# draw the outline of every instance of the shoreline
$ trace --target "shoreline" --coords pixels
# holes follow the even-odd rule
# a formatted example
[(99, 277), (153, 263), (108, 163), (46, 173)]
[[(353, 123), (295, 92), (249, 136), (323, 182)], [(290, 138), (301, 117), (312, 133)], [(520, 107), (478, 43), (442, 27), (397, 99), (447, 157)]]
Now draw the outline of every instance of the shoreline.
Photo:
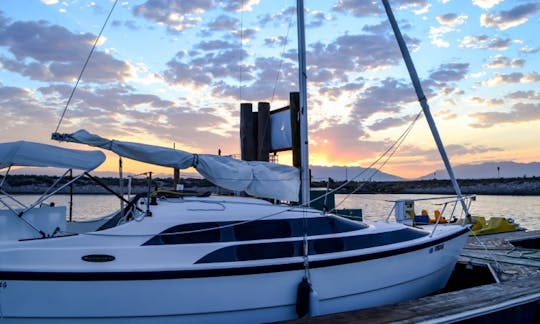
[[(408, 181), (392, 181), (370, 182), (352, 182), (336, 192), (342, 194), (349, 194), (353, 193), (364, 194), (446, 194), (454, 195), (455, 193), (450, 180), (412, 180)], [(473, 194), (484, 195), (507, 195), (540, 196), (540, 177), (532, 177), (530, 178), (510, 178), (488, 179), (458, 179), (462, 194), (469, 195)], [(330, 188), (333, 189), (341, 186), (344, 182), (334, 182), (330, 181)], [(325, 180), (312, 187), (326, 188), (328, 183)]]
[[(387, 181), (371, 182), (351, 182), (335, 193), (342, 194), (451, 194), (455, 194), (450, 180), (432, 180)], [(540, 196), (540, 177), (524, 178), (458, 179), (462, 193), (466, 195), (474, 194), (483, 195), (501, 195)], [(3, 189), (12, 194), (42, 194), (53, 181), (41, 181), (23, 181), (10, 183), (9, 178), (4, 185)], [(225, 194), (229, 192), (197, 179), (182, 179), (181, 182), (185, 185), (185, 189), (200, 192), (220, 193)], [(86, 182), (82, 184), (74, 186), (73, 194), (84, 195), (111, 194), (100, 186)], [(344, 181), (334, 181), (330, 180), (330, 185), (325, 181), (313, 182), (311, 188), (316, 189), (334, 189), (344, 184)], [(172, 189), (172, 179), (160, 179), (155, 181), (160, 189)], [(120, 192), (117, 178), (105, 178), (105, 183), (116, 192)], [(147, 191), (148, 185), (137, 184), (132, 187), (132, 193), (141, 193)], [(57, 194), (69, 194), (69, 187), (62, 190)], [(157, 187), (153, 184), (152, 191)], [(125, 185), (123, 191), (127, 191)]]

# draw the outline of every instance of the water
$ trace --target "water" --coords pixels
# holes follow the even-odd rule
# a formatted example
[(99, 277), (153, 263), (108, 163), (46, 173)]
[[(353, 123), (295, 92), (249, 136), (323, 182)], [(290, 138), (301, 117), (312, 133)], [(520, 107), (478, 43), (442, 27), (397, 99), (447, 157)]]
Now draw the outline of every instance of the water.
[[(112, 195), (73, 195), (73, 220), (79, 220), (97, 218), (101, 216), (107, 215), (116, 211), (120, 208), (120, 203), (118, 198)], [(66, 206), (68, 215), (69, 213), (69, 205), (70, 195), (55, 195), (44, 202), (45, 204), (49, 204), (53, 201), (56, 206)], [(27, 205), (35, 202), (40, 196), (38, 195), (15, 195), (16, 199)]]
[[(523, 227), (532, 230), (540, 230), (540, 196), (503, 196), (479, 195), (471, 206), (471, 215), (476, 216), (483, 216), (487, 218), (497, 216), (512, 218)], [(399, 194), (359, 194), (355, 195), (336, 195), (335, 199), (340, 208), (362, 208), (365, 221), (385, 220), (391, 210), (394, 203), (388, 201), (406, 198), (417, 199), (439, 197), (448, 197), (443, 195), (421, 195)], [(73, 214), (73, 219), (76, 220), (96, 218), (114, 212), (121, 206), (116, 197), (107, 195), (74, 195)], [(449, 200), (427, 200), (414, 202), (417, 214), (425, 208), (431, 216), (436, 209), (442, 210), (442, 203)], [(46, 202), (54, 201), (57, 206), (62, 205), (68, 206), (69, 195), (56, 195)], [(25, 203), (33, 202), (39, 197), (35, 195), (21, 195), (16, 198)], [(449, 216), (450, 204), (443, 216)]]
[[(523, 227), (530, 230), (540, 230), (540, 196), (510, 196), (478, 195), (471, 205), (470, 212), (473, 216), (484, 216), (486, 219), (493, 216), (500, 217), (512, 218)], [(398, 199), (418, 199), (438, 197), (448, 197), (448, 195), (422, 195), (400, 194), (371, 194), (341, 195), (335, 196), (336, 206), (341, 203), (338, 208), (362, 208), (364, 220), (368, 221), (385, 220), (392, 209), (393, 203), (388, 201), (394, 201)], [(415, 210), (418, 215), (422, 209), (428, 210), (429, 215), (433, 215), (434, 210), (442, 210), (442, 203), (452, 200), (450, 199), (440, 199), (436, 200), (424, 200), (415, 202)], [(448, 217), (454, 204), (448, 204), (447, 208), (443, 216)], [(461, 208), (457, 208), (456, 211), (461, 211)]]

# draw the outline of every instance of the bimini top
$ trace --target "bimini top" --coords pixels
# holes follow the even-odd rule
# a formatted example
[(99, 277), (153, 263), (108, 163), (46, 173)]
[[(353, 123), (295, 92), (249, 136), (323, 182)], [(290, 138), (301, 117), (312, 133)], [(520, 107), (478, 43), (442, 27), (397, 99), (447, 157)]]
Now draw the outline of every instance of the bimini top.
[(49, 167), (54, 167), (66, 169), (75, 169), (87, 171), (93, 170), (101, 164), (105, 159), (105, 155), (100, 151), (86, 151), (62, 148), (50, 145), (39, 143), (24, 141), (15, 141), (17, 142), (0, 143), (0, 169), (12, 166)]
[(82, 129), (72, 134), (53, 134), (53, 139), (84, 144), (110, 150), (121, 156), (135, 160), (161, 166), (183, 169), (193, 167), (205, 178), (216, 185), (234, 191), (244, 191), (253, 196), (292, 201), (298, 201), (300, 184), (299, 170), (290, 166), (280, 165), (267, 162), (238, 160), (231, 157), (206, 154), (194, 154), (179, 150), (151, 145), (106, 139)]

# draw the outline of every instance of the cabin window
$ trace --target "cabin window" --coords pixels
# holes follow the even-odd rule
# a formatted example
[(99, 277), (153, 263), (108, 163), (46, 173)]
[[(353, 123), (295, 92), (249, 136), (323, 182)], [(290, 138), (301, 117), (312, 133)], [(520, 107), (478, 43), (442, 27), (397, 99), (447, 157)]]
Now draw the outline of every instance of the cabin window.
[[(410, 228), (390, 232), (365, 235), (360, 235), (345, 237), (339, 237), (309, 240), (309, 255), (314, 255), (356, 250), (361, 249), (387, 245), (415, 239), (429, 235), (429, 233), (418, 229)], [(298, 240), (291, 242), (259, 243), (237, 245), (221, 248), (214, 251), (199, 259), (196, 263), (230, 262), (269, 259), (295, 257), (302, 256), (303, 246), (303, 240)]]
[(255, 221), (237, 225), (233, 227), (236, 240), (240, 241), (255, 240), (267, 239), (280, 238), (290, 237), (292, 233), (291, 228), (290, 220), (271, 220)]
[[(322, 216), (324, 217), (310, 218), (307, 219), (307, 223), (308, 235), (320, 235), (341, 233), (363, 229), (369, 227), (362, 223), (356, 222), (346, 219), (333, 216)], [(304, 230), (304, 225), (302, 219), (295, 219), (299, 223), (297, 226), (297, 232), (295, 236), (303, 236)]]
[(218, 242), (222, 241), (219, 227), (223, 223), (213, 222), (206, 222), (202, 223), (194, 223), (184, 224), (172, 227), (155, 236), (142, 245), (181, 244), (201, 243)]
[(329, 253), (340, 252), (344, 251), (344, 245), (343, 238), (327, 238), (329, 239), (324, 239), (314, 240), (314, 242), (312, 242), (313, 246), (313, 252), (315, 253), (309, 253), (312, 254), (322, 254)]
[(409, 228), (405, 228), (400, 230), (389, 232), (366, 235), (353, 236), (349, 237), (343, 237), (344, 250), (351, 250), (375, 247), (398, 243), (407, 241), (423, 237), (429, 235), (429, 233), (425, 231), (419, 229)]
[(246, 244), (226, 247), (213, 251), (197, 261), (198, 264), (203, 263), (226, 262), (244, 261), (270, 259), (294, 257), (300, 255), (302, 243), (301, 241), (296, 241), (292, 242), (261, 243), (257, 244)]
[(295, 249), (294, 242), (278, 242), (280, 243), (262, 244), (253, 244), (241, 245), (237, 246), (237, 261), (260, 260), (265, 259), (286, 258), (295, 256)]
[[(334, 234), (358, 230), (368, 227), (364, 224), (333, 216), (321, 216), (321, 217), (301, 219), (288, 219), (260, 220), (244, 223), (241, 221), (219, 222), (208, 222), (184, 224), (172, 227), (155, 236), (142, 245), (182, 244), (199, 243), (227, 242), (257, 240), (281, 238), (294, 237), (303, 237), (307, 225), (307, 232), (309, 236), (317, 235)], [(208, 228), (219, 228), (211, 230), (202, 230)], [(230, 225), (239, 223), (231, 227)]]

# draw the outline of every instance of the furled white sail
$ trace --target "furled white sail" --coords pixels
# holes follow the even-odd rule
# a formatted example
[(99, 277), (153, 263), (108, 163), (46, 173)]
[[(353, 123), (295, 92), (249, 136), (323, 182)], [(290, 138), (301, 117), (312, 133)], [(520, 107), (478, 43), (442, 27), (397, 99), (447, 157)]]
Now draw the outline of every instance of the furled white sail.
[(105, 155), (99, 151), (86, 151), (63, 148), (40, 143), (24, 141), (15, 141), (17, 142), (0, 143), (0, 169), (12, 166), (49, 167), (54, 167), (66, 169), (75, 169), (89, 171), (94, 169), (100, 165), (105, 159)]
[(241, 161), (230, 157), (205, 154), (194, 154), (183, 151), (157, 146), (124, 141), (110, 140), (88, 132), (84, 129), (71, 134), (53, 134), (53, 139), (84, 144), (110, 150), (123, 157), (139, 161), (162, 166), (182, 169), (193, 167), (208, 180), (218, 186), (235, 191), (244, 191), (251, 195), (268, 198), (292, 201), (297, 201), (299, 197), (299, 171), (293, 167), (257, 161)]

